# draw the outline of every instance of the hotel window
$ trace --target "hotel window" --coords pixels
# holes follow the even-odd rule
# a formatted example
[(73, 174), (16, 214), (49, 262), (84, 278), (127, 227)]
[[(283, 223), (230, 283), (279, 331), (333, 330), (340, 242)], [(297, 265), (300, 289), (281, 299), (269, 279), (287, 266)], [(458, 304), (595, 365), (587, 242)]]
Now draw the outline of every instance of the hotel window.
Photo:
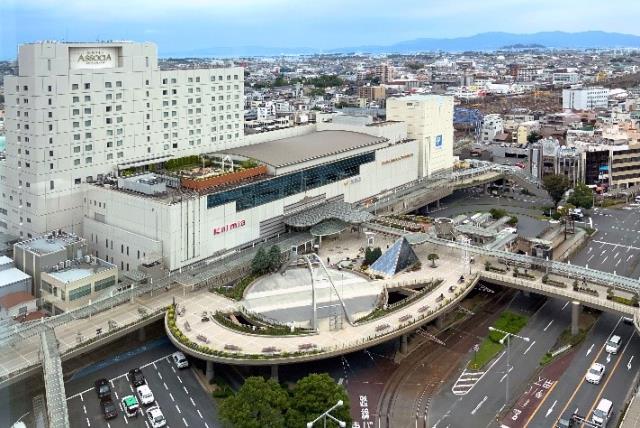
[(116, 81), (116, 87), (122, 87), (122, 81)]
[(77, 96), (73, 96), (72, 98), (72, 102), (75, 103), (79, 102), (79, 97)]
[(80, 161), (81, 163), (80, 159), (74, 159), (74, 166), (80, 165)]
[(91, 114), (91, 108), (85, 108), (84, 111), (85, 114)]
[(173, 84), (177, 83), (177, 82), (176, 78), (171, 78), (171, 83)]
[(112, 86), (112, 82), (105, 82), (105, 88), (111, 88)]
[(90, 83), (85, 83), (84, 85), (84, 89), (87, 90), (91, 89), (90, 88)]
[(75, 146), (73, 150), (75, 154), (76, 153), (79, 153), (81, 151), (81, 147), (79, 146)]
[(85, 159), (85, 163), (88, 164), (92, 163), (92, 157), (86, 157)]
[(124, 153), (122, 152), (118, 152), (117, 155), (118, 158), (122, 158), (124, 155)]
[(80, 114), (79, 112), (81, 111), (78, 109), (73, 109), (72, 111), (72, 115), (74, 115), (75, 116)]
[(117, 93), (116, 95), (116, 99), (121, 99), (122, 97), (122, 93)]
[(108, 153), (106, 158), (108, 159), (106, 160), (111, 160), (113, 159), (113, 155), (112, 153)]
[(78, 90), (79, 86), (78, 84), (72, 84), (72, 90)]
[(84, 97), (84, 101), (86, 102), (90, 102), (91, 101), (91, 97), (89, 95), (85, 95)]
[(80, 126), (79, 122), (73, 122), (72, 126), (74, 127), (72, 128), (78, 128)]
[(109, 93), (110, 94), (106, 94), (106, 100), (112, 100), (113, 98), (113, 94)]
[(91, 126), (91, 120), (87, 120), (84, 122), (84, 126)]
[(168, 80), (169, 79), (163, 78), (162, 80), (162, 84), (167, 84)]

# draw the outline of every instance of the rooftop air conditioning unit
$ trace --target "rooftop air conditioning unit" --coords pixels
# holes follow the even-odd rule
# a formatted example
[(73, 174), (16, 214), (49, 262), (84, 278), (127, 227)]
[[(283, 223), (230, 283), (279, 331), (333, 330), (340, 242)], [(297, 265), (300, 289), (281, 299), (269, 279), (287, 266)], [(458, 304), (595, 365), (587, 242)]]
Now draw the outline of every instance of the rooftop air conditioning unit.
[(58, 265), (60, 269), (64, 269), (65, 265), (64, 261), (60, 261)]
[(67, 268), (71, 267), (71, 260), (66, 260), (64, 263), (65, 267)]
[(85, 263), (90, 263), (91, 261), (91, 256), (89, 255), (85, 255), (84, 258)]

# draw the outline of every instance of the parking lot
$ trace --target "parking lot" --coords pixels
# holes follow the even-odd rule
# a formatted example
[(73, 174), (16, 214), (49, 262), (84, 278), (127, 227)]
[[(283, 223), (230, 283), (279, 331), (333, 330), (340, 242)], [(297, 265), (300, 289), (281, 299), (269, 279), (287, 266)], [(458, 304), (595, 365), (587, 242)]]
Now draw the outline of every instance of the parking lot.
[[(155, 404), (159, 405), (170, 428), (183, 427), (187, 428), (192, 427), (214, 428), (218, 419), (212, 398), (203, 390), (190, 368), (181, 370), (176, 368), (168, 353), (144, 363), (133, 361), (120, 363), (108, 370), (113, 377), (106, 376), (105, 371), (100, 371), (92, 376), (88, 376), (67, 386), (67, 397), (70, 423), (72, 428), (99, 427), (113, 428), (120, 427), (132, 427), (151, 428), (145, 414), (138, 413), (137, 417), (126, 418), (122, 406), (122, 398), (128, 395), (135, 395), (134, 388), (129, 379), (128, 370), (137, 366), (131, 364), (138, 363), (155, 398)], [(105, 420), (100, 407), (100, 402), (92, 383), (103, 375), (109, 380), (112, 391), (111, 397), (118, 408), (118, 415), (115, 419)], [(150, 407), (140, 405), (144, 412)]]
[(595, 208), (591, 216), (593, 226), (598, 232), (587, 245), (580, 250), (572, 259), (572, 263), (633, 278), (640, 278), (640, 218), (639, 213), (640, 207), (627, 206), (622, 209), (607, 209)]

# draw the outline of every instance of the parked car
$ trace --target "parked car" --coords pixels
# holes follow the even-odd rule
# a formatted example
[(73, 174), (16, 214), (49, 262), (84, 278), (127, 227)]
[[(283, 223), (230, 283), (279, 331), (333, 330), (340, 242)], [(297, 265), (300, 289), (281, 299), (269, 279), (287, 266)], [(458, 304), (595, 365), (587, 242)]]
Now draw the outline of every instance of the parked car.
[(608, 353), (613, 354), (617, 354), (618, 351), (621, 345), (621, 337), (617, 335), (614, 335), (610, 337), (610, 338), (607, 342), (605, 347), (605, 351)]
[(177, 368), (181, 369), (183, 368), (187, 368), (189, 367), (189, 363), (185, 356), (182, 352), (179, 351), (172, 354), (172, 358)]
[(116, 405), (115, 404), (111, 399), (110, 397), (101, 400), (101, 408), (105, 419), (111, 419), (116, 418), (118, 414)]
[(99, 398), (101, 399), (112, 396), (111, 395), (111, 388), (108, 380), (103, 378), (95, 381), (94, 385)]
[(160, 428), (166, 426), (166, 420), (162, 412), (158, 406), (154, 406), (147, 409), (147, 419), (151, 427), (152, 428)]
[(139, 397), (140, 401), (143, 405), (147, 405), (151, 404), (155, 401), (154, 396), (151, 390), (148, 385), (144, 384), (136, 388), (136, 392), (138, 397)]
[(605, 365), (598, 363), (594, 363), (590, 368), (585, 376), (585, 380), (590, 383), (595, 384), (599, 384), (603, 377), (605, 372)]
[(137, 417), (140, 408), (138, 400), (134, 395), (128, 395), (123, 397), (121, 401), (122, 402), (122, 406), (127, 417)]
[(128, 376), (130, 381), (134, 387), (137, 387), (146, 383), (145, 378), (140, 368), (134, 368), (129, 371)]

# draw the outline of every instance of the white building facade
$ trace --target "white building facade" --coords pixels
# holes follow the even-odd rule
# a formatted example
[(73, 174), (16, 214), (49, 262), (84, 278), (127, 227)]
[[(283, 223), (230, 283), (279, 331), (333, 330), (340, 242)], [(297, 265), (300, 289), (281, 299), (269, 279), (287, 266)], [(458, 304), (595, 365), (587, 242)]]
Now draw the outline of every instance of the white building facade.
[(386, 102), (386, 111), (387, 119), (391, 121), (402, 121), (406, 123), (408, 138), (414, 139), (418, 141), (419, 177), (428, 177), (437, 172), (453, 168), (453, 146), (454, 142), (453, 115), (454, 98), (450, 96), (426, 95), (414, 95), (405, 97), (393, 98), (388, 98)]
[(82, 184), (96, 180), (98, 175), (112, 173), (119, 169), (156, 163), (173, 158), (233, 147), (241, 144), (243, 136), (243, 96), (244, 76), (242, 68), (175, 70), (161, 71), (157, 65), (157, 47), (150, 43), (115, 42), (111, 43), (66, 43), (44, 42), (20, 45), (18, 58), (19, 75), (5, 77), (7, 160), (0, 163), (0, 231), (26, 238), (51, 230), (62, 229), (82, 234), (83, 201)]
[(603, 109), (608, 107), (609, 89), (601, 87), (588, 87), (590, 88), (563, 89), (562, 94), (563, 109), (580, 110), (592, 110), (601, 108)]

